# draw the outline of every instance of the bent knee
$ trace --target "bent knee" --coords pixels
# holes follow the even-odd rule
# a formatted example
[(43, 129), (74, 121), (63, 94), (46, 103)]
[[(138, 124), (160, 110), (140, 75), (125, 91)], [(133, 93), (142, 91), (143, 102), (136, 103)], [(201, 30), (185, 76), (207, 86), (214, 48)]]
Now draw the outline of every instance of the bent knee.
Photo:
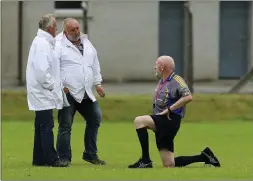
[(144, 123), (143, 122), (143, 120), (141, 116), (137, 116), (134, 120), (134, 124), (137, 125)]
[(175, 162), (169, 162), (167, 163), (163, 163), (163, 166), (166, 168), (174, 168), (175, 166)]
[(152, 119), (148, 116), (139, 116), (134, 119), (134, 123), (137, 129), (137, 127), (145, 127), (149, 129), (153, 129), (154, 131), (154, 123)]

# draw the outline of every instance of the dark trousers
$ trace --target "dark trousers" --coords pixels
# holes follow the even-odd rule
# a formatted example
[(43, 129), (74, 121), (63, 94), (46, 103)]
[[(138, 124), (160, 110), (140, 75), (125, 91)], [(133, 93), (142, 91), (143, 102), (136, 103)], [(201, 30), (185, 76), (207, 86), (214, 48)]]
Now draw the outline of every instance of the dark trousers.
[(67, 98), (70, 105), (69, 107), (65, 107), (58, 112), (58, 118), (59, 124), (57, 140), (57, 149), (58, 155), (60, 159), (66, 159), (70, 161), (71, 161), (72, 157), (71, 148), (70, 140), (71, 142), (71, 133), (74, 116), (76, 112), (77, 111), (78, 111), (86, 121), (86, 125), (84, 137), (84, 149), (85, 147), (83, 154), (90, 154), (88, 155), (92, 157), (92, 156), (97, 154), (97, 141), (98, 129), (100, 125), (101, 121), (101, 111), (99, 107), (98, 102), (93, 102), (86, 96), (81, 103), (76, 102), (74, 98), (69, 94), (67, 94)]
[(35, 126), (34, 138), (33, 159), (33, 165), (50, 165), (54, 164), (58, 157), (57, 158), (57, 153), (54, 147), (54, 138), (53, 129), (54, 125), (53, 114), (53, 110), (51, 109), (52, 110), (35, 111), (35, 121), (34, 128)]

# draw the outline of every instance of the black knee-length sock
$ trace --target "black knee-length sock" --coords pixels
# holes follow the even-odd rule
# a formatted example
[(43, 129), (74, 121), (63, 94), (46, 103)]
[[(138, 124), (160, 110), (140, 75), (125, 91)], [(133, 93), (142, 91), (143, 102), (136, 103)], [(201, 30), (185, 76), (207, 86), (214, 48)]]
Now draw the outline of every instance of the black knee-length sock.
[(145, 161), (150, 161), (149, 150), (149, 138), (148, 133), (146, 128), (139, 128), (141, 129), (136, 129), (137, 134), (141, 145), (142, 151), (142, 159)]
[(180, 156), (175, 158), (175, 166), (178, 167), (183, 167), (190, 164), (198, 162), (205, 162), (206, 160), (205, 156), (200, 154), (201, 155), (189, 156)]

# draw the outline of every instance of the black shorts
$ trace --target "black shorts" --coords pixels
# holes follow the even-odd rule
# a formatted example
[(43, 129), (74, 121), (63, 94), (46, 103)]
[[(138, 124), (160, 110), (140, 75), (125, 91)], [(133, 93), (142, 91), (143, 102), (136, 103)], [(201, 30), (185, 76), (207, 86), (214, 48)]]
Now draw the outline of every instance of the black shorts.
[(154, 122), (156, 128), (155, 135), (156, 139), (156, 143), (158, 150), (165, 149), (166, 149), (169, 151), (174, 152), (174, 138), (177, 134), (178, 131), (180, 127), (181, 121), (181, 116), (177, 114), (173, 113), (170, 113), (170, 116), (171, 120), (168, 119), (166, 115), (150, 115)]

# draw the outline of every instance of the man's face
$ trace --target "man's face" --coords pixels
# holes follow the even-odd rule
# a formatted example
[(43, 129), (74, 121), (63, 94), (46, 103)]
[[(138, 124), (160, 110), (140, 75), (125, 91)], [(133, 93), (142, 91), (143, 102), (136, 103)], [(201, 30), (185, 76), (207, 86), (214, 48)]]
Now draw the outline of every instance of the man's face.
[(56, 20), (55, 18), (53, 21), (53, 27), (50, 27), (49, 26), (48, 31), (54, 38), (56, 35), (57, 27)]
[(158, 60), (157, 60), (154, 68), (155, 70), (155, 76), (159, 78), (161, 78), (162, 77), (163, 67), (162, 63)]
[(78, 22), (74, 20), (73, 20), (69, 22), (68, 22), (67, 26), (67, 30), (64, 32), (67, 37), (70, 41), (78, 41), (80, 38), (80, 26)]

